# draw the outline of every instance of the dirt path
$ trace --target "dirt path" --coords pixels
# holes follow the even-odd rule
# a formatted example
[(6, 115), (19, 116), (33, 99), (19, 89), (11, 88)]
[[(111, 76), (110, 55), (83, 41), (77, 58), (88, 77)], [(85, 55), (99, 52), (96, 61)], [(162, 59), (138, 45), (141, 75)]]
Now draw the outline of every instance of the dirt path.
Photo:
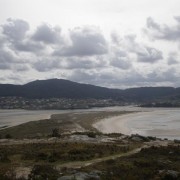
[(133, 150), (126, 153), (124, 153), (113, 155), (108, 156), (100, 158), (98, 158), (86, 161), (81, 161), (71, 162), (60, 164), (55, 167), (59, 168), (65, 167), (68, 168), (79, 168), (87, 166), (98, 163), (104, 161), (106, 161), (112, 159), (116, 159), (116, 158), (128, 156), (139, 152), (140, 151), (142, 147), (134, 149)]
[[(141, 151), (142, 148), (149, 148), (153, 146), (167, 146), (171, 144), (175, 144), (171, 141), (151, 141), (153, 142), (149, 142), (145, 143), (140, 147), (134, 149), (126, 153), (122, 153), (114, 155), (106, 156), (107, 157), (98, 158), (86, 161), (81, 161), (69, 162), (61, 164), (59, 164), (55, 165), (57, 169), (60, 169), (64, 167), (69, 168), (77, 169), (83, 167), (98, 163), (109, 160), (114, 159), (116, 159), (122, 157), (126, 157), (137, 153)], [(22, 177), (20, 176), (28, 177), (28, 174), (31, 172), (32, 168), (33, 167), (18, 167), (16, 170), (17, 177)], [(12, 142), (11, 143), (12, 145)]]
[(82, 161), (70, 162), (57, 165), (57, 168), (63, 168), (61, 167), (72, 168), (79, 168), (87, 166), (101, 162), (113, 159), (116, 159), (122, 157), (126, 157), (137, 153), (141, 151), (141, 149), (145, 148), (149, 148), (153, 146), (167, 146), (173, 142), (169, 141), (151, 141), (153, 142), (143, 143), (145, 144), (138, 148), (136, 148), (126, 153), (122, 153), (114, 155), (106, 156), (107, 157), (98, 158), (86, 161)]

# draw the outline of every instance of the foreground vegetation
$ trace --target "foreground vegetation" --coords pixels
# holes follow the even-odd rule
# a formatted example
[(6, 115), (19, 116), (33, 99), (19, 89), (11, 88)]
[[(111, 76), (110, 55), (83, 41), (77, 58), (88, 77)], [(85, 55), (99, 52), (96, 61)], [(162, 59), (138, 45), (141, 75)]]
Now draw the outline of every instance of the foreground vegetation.
[(70, 180), (78, 179), (91, 180), (95, 179), (110, 180), (155, 180), (162, 179), (167, 180), (176, 179), (180, 179), (180, 140), (173, 141), (163, 140), (152, 137), (146, 137), (138, 135), (133, 135), (129, 136), (118, 133), (107, 134), (103, 134), (95, 129), (92, 124), (104, 118), (125, 114), (130, 112), (115, 112), (99, 112), (77, 113), (71, 113), (56, 115), (52, 115), (51, 119), (30, 122), (6, 129), (0, 130), (0, 137), (2, 138), (0, 141), (0, 180)]
[[(61, 140), (61, 142), (57, 141), (46, 143), (32, 143), (22, 144), (24, 143), (16, 144), (9, 144), (1, 145), (0, 152), (0, 179), (23, 179), (21, 172), (19, 177), (18, 175), (20, 171), (26, 167), (28, 170), (28, 174), (26, 174), (26, 178), (33, 179), (57, 179), (57, 174), (60, 178), (60, 172), (67, 173), (66, 169), (67, 167), (72, 168), (73, 162), (77, 162), (81, 165), (86, 164), (90, 160), (94, 160), (110, 156), (110, 157), (126, 153), (131, 150), (140, 146), (142, 143), (136, 142), (138, 143), (131, 143), (125, 144), (121, 142), (112, 143), (100, 142), (102, 143), (79, 142), (70, 142)], [(81, 134), (77, 136), (85, 136), (80, 133)], [(34, 176), (43, 176), (38, 178)], [(92, 133), (88, 134), (88, 135), (92, 136)], [(119, 134), (119, 138), (123, 135)], [(108, 137), (114, 136), (113, 134)], [(94, 136), (90, 138), (95, 138)], [(116, 133), (116, 137), (118, 136)]]
[[(126, 153), (133, 148), (137, 147), (141, 144), (134, 146), (120, 146), (120, 144), (109, 144), (103, 143), (99, 144), (81, 143), (65, 143), (45, 144), (28, 144), (1, 146), (0, 155), (0, 179), (5, 180), (10, 180), (14, 179), (21, 180), (25, 179), (38, 180), (46, 179), (53, 180), (69, 177), (69, 178), (78, 177), (83, 175), (87, 175), (87, 180), (89, 176), (89, 179), (115, 180), (128, 179), (126, 180), (157, 179), (180, 179), (180, 145), (176, 144), (164, 147), (163, 146), (157, 147), (153, 146), (149, 148), (144, 148), (138, 153), (131, 155)], [(95, 159), (110, 156), (113, 158), (106, 160), (106, 158), (98, 163), (82, 166), (85, 164), (91, 159)], [(73, 162), (81, 162), (81, 168), (73, 168)], [(116, 158), (111, 155), (121, 154), (125, 153), (125, 157)], [(23, 177), (21, 172), (24, 168), (27, 171)]]
[(178, 144), (178, 146), (156, 147), (152, 146), (151, 148), (143, 149), (138, 153), (128, 157), (123, 157), (115, 160), (111, 160), (107, 161), (87, 167), (82, 169), (82, 171), (91, 171), (94, 169), (98, 170), (102, 172), (101, 179), (105, 180), (109, 180), (109, 179), (113, 180), (126, 179), (132, 180), (147, 179), (152, 179), (150, 180), (159, 179), (169, 180), (172, 179), (180, 179), (180, 147)]

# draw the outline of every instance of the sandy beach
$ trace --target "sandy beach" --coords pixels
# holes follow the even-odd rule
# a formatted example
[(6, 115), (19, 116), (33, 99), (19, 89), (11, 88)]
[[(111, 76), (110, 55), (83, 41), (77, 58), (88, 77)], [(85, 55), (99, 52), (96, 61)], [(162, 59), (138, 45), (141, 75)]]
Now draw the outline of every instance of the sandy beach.
[(114, 133), (112, 132), (127, 134), (127, 135), (134, 134), (139, 134), (147, 136), (154, 136), (163, 138), (176, 139), (180, 139), (180, 113), (179, 109), (173, 109), (153, 109), (152, 111), (146, 112), (136, 112), (131, 114), (127, 114), (120, 116), (108, 118), (102, 120), (94, 124), (93, 126), (100, 131), (104, 133)]

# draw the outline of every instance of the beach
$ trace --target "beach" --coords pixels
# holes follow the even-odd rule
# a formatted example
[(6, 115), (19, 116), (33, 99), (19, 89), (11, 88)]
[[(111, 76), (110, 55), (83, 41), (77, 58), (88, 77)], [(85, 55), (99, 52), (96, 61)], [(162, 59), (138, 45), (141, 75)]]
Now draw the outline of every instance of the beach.
[(121, 133), (129, 135), (132, 134), (138, 134), (146, 136), (154, 136), (162, 138), (175, 139), (180, 139), (180, 110), (176, 108), (169, 109), (162, 109), (154, 108), (150, 111), (142, 112), (136, 112), (131, 114), (127, 114), (120, 116), (108, 118), (102, 120), (94, 124), (93, 126), (100, 131), (104, 133)]

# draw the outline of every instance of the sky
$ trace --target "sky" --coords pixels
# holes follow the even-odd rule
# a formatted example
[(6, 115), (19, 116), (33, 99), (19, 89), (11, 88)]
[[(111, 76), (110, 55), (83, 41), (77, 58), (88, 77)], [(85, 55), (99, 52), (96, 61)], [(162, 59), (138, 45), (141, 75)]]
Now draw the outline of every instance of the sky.
[(71, 80), (76, 82), (92, 84), (112, 88), (126, 88), (148, 86), (167, 86), (180, 87), (180, 1), (178, 0), (112, 0), (15, 0), (0, 0), (0, 83), (22, 84), (39, 79), (50, 79), (54, 78)]

